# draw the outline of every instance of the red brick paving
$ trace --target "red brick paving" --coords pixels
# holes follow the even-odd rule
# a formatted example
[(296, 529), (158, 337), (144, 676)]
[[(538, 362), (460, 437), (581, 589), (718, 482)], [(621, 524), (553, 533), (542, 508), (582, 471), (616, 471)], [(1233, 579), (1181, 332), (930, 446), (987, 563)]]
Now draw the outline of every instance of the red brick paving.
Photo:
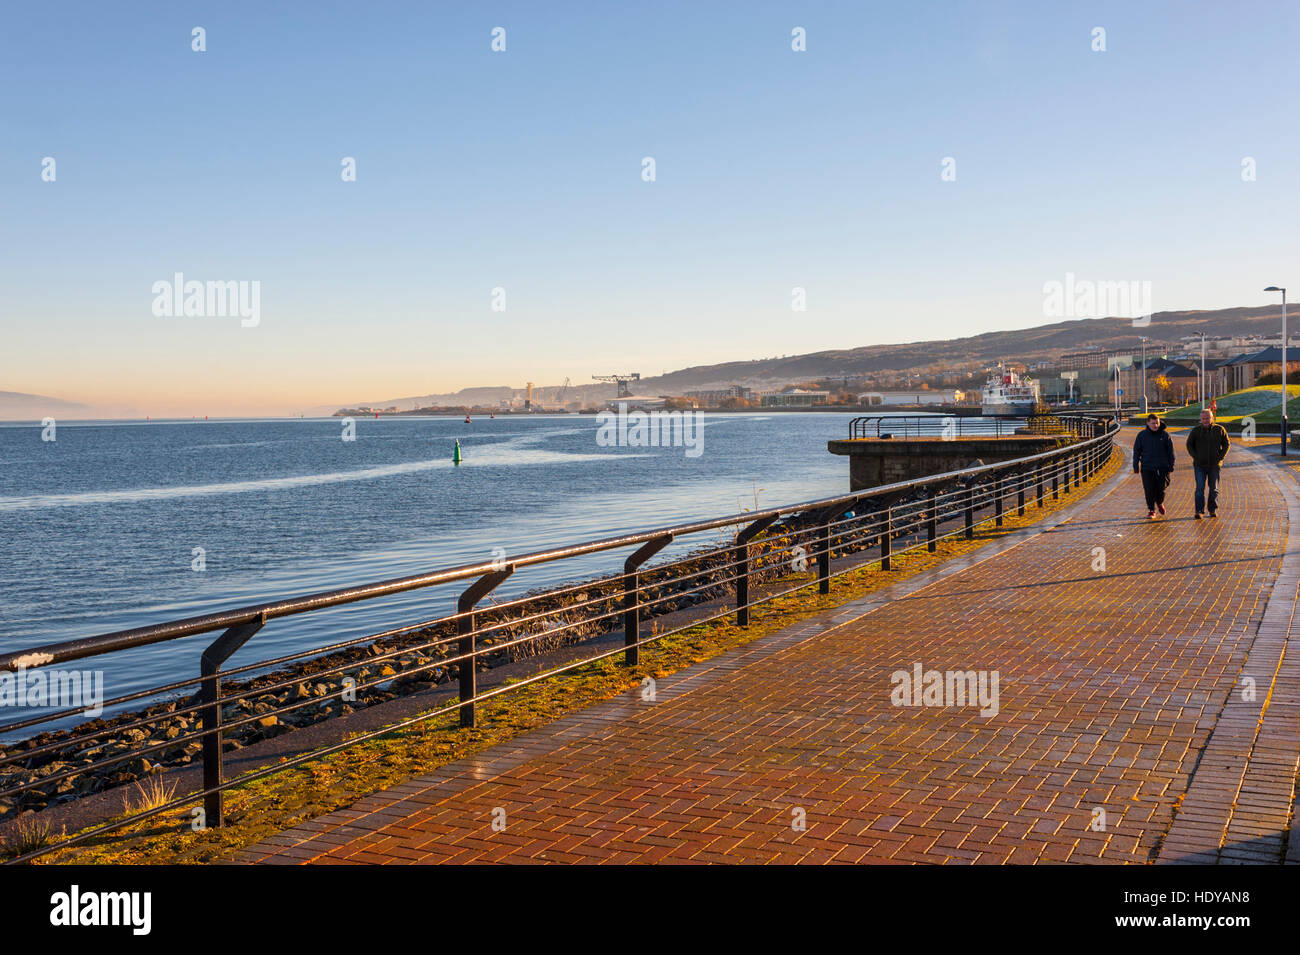
[[(1147, 522), (1136, 476), (1116, 477), (1073, 509), (937, 570), (659, 681), (658, 703), (641, 703), (638, 693), (610, 701), (272, 838), (243, 852), (242, 861), (350, 863), (475, 862), (1016, 862), (1281, 861), (1295, 788), (1300, 702), (1300, 647), (1288, 638), (1300, 567), (1283, 555), (1297, 495), (1281, 472), (1246, 451), (1234, 451), (1224, 477), (1220, 518), (1191, 521), (1192, 469), (1180, 461), (1164, 521)], [(1000, 678), (999, 712), (986, 719), (975, 706), (893, 706), (890, 675), (920, 662), (927, 670), (996, 671)], [(1233, 689), (1242, 675), (1255, 676), (1258, 698), (1248, 704)], [(1105, 810), (1105, 828), (1094, 830), (1094, 810)], [(505, 830), (493, 829), (494, 811), (504, 811)], [(1093, 570), (1102, 547), (1106, 570)]]

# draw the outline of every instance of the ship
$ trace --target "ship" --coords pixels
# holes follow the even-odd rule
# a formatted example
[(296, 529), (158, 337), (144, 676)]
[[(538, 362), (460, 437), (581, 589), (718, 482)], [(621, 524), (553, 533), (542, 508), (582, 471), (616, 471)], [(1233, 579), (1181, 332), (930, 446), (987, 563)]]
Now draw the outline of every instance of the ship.
[(1021, 376), (1011, 370), (1001, 370), (996, 374), (990, 377), (982, 393), (982, 414), (989, 416), (1003, 416), (1026, 417), (1033, 414), (1039, 402), (1039, 384), (1031, 378)]

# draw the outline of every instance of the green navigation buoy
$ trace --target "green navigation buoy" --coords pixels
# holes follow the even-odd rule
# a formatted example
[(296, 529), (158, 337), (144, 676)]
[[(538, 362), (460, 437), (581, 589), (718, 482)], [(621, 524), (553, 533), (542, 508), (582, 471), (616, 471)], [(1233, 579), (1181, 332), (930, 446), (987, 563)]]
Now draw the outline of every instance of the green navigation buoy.
[(459, 465), (462, 460), (462, 452), (458, 439), (455, 443), (452, 460), (454, 464)]

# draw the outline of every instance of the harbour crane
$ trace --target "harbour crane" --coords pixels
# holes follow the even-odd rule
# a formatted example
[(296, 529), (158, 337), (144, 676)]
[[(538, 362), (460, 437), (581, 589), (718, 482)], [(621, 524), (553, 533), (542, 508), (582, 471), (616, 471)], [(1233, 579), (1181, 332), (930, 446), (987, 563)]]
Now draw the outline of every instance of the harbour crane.
[(640, 373), (631, 373), (624, 375), (613, 374), (615, 375), (592, 376), (594, 381), (609, 382), (613, 382), (617, 384), (617, 398), (623, 398), (630, 397), (631, 393), (628, 387), (628, 382), (640, 380)]

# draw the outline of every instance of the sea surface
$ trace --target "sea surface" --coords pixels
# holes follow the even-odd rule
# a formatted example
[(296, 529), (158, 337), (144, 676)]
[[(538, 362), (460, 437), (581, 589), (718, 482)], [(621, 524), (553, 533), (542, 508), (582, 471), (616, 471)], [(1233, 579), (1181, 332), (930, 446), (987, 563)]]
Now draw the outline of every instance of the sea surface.
[[(850, 415), (784, 413), (704, 416), (700, 448), (601, 446), (594, 416), (515, 416), (460, 418), (386, 417), (355, 420), (355, 440), (344, 441), (342, 419), (58, 423), (52, 442), (37, 425), (0, 425), (0, 648), (12, 650), (286, 597), (359, 584), (642, 529), (842, 493), (848, 490), (848, 461), (826, 452), (826, 440), (846, 435)], [(438, 588), (270, 622), (231, 665), (442, 615), (452, 611), (453, 588)], [(214, 635), (159, 644), (129, 653), (129, 672), (109, 681), (113, 693), (197, 674), (200, 650)], [(610, 553), (517, 572), (497, 596), (620, 569), (625, 553)], [(462, 464), (451, 463), (455, 441), (460, 440)]]
[[(409, 417), (357, 418), (354, 440), (344, 441), (342, 419), (245, 420), (58, 423), (52, 442), (36, 424), (0, 424), (0, 649), (12, 650), (380, 580), (623, 533), (841, 494), (848, 490), (848, 461), (827, 452), (826, 441), (847, 436), (850, 413), (705, 414), (699, 455), (683, 447), (632, 447), (603, 445), (593, 416)], [(271, 622), (228, 664), (232, 666), (449, 614), (461, 585), (420, 591)], [(76, 665), (104, 669), (109, 696), (198, 674), (200, 652), (216, 634), (161, 643)], [(625, 552), (611, 552), (519, 571), (495, 594), (499, 599), (538, 587), (620, 570)], [(682, 538), (678, 550), (714, 542), (720, 535)], [(464, 459), (451, 463), (457, 439)]]

